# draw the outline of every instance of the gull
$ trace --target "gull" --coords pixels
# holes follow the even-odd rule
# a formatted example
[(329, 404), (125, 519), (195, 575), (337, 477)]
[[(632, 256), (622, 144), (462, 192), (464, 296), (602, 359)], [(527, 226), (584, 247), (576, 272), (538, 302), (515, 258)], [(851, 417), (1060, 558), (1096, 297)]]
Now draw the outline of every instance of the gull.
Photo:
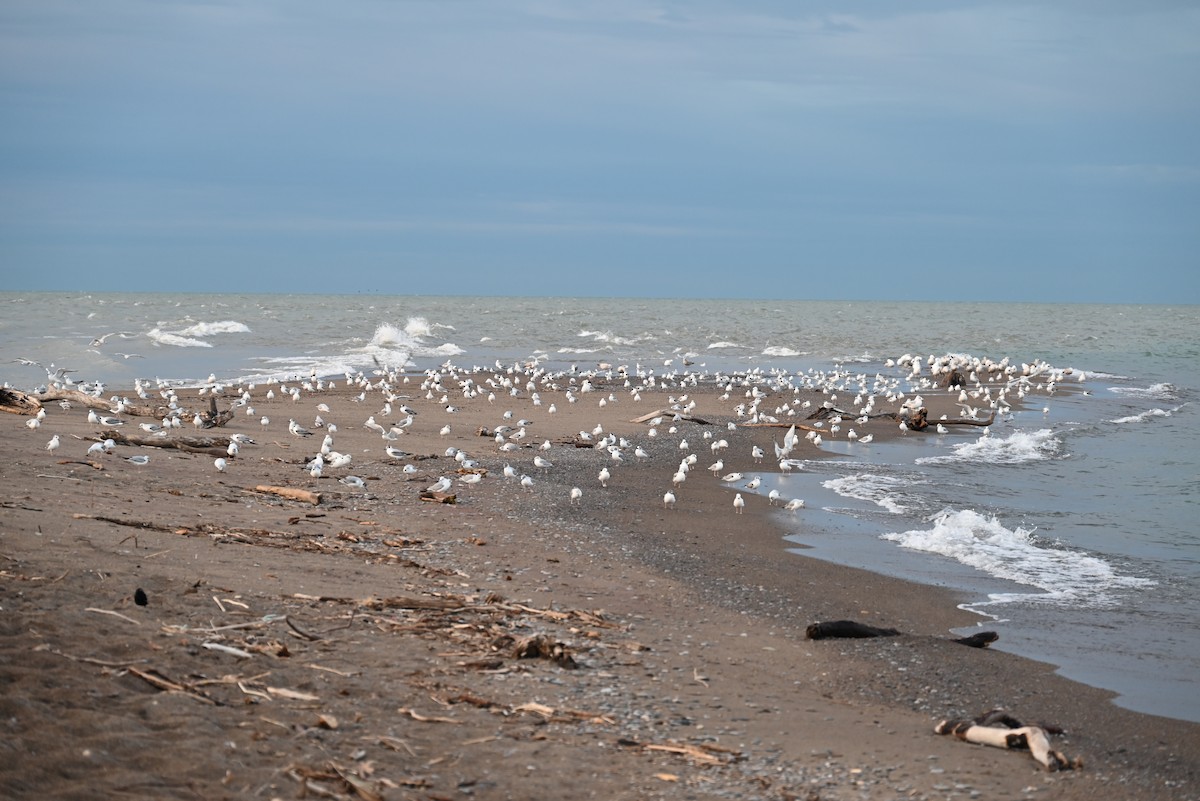
[(599, 472), (598, 479), (602, 486), (606, 488), (608, 480), (611, 478), (611, 474), (607, 467), (603, 467)]
[(789, 501), (785, 504), (784, 509), (793, 513), (797, 510), (804, 507), (805, 503), (802, 499), (795, 498)]
[(427, 488), (428, 492), (446, 492), (452, 485), (451, 480), (447, 477), (442, 476), (437, 482)]
[(233, 457), (237, 456), (239, 452), (239, 447), (236, 441), (231, 441), (228, 446), (226, 450), (228, 456)]
[(45, 447), (46, 450), (52, 452), (60, 447), (60, 439), (59, 435), (55, 434), (47, 443)]
[(770, 505), (774, 506), (775, 504), (781, 497), (780, 491), (776, 489), (772, 489), (768, 495), (768, 500)]
[(150, 457), (146, 455), (134, 455), (136, 456), (127, 457), (126, 461), (127, 461), (134, 465), (143, 466), (149, 463)]
[(117, 336), (121, 338), (131, 338), (137, 335), (135, 333), (127, 332), (111, 332), (93, 339), (90, 344), (91, 347), (98, 347), (103, 345), (105, 341), (113, 336)]
[(470, 473), (460, 477), (459, 481), (464, 484), (476, 484), (481, 482), (483, 477), (482, 474), (476, 473)]
[(247, 444), (252, 445), (258, 444), (253, 439), (246, 435), (241, 433), (234, 433), (229, 435), (230, 440), (241, 445)]
[(579, 503), (582, 497), (582, 492), (581, 488), (577, 487), (573, 487), (570, 491), (570, 500), (573, 505)]
[(505, 479), (512, 479), (518, 477), (516, 470), (510, 465), (506, 463), (503, 469), (503, 475)]
[(311, 431), (299, 425), (294, 419), (289, 419), (289, 431), (296, 436), (311, 436)]
[(225, 458), (216, 458), (214, 461), (214, 466), (218, 472), (224, 472), (227, 466), (227, 462)]
[(714, 474), (714, 476), (722, 471), (724, 467), (724, 462), (720, 459), (714, 463), (707, 468), (710, 471)]
[(26, 422), (26, 426), (32, 430), (35, 430), (40, 427), (41, 421), (35, 417), (30, 419)]
[(97, 442), (90, 446), (87, 451), (88, 456), (98, 455), (106, 453), (105, 443)]
[(259, 422), (262, 427), (266, 427), (270, 421), (268, 417), (264, 415), (260, 418)]
[(761, 463), (765, 455), (765, 453), (763, 449), (757, 445), (754, 445), (752, 449), (752, 457), (755, 463)]
[(440, 436), (448, 436), (451, 432), (451, 425), (447, 424), (440, 429)]
[(685, 481), (687, 476), (686, 472), (681, 470), (682, 471), (678, 471), (673, 475), (672, 480), (673, 485), (677, 488), (681, 486)]
[(340, 479), (340, 482), (355, 489), (365, 489), (365, 482), (361, 477), (350, 475)]
[(756, 476), (750, 481), (744, 485), (746, 489), (755, 490), (761, 485), (761, 476)]
[(328, 465), (331, 468), (341, 468), (350, 464), (352, 460), (352, 456), (349, 454), (345, 454), (337, 452), (332, 452), (329, 454)]
[(150, 434), (158, 434), (163, 433), (163, 428), (157, 424), (149, 423), (140, 423), (138, 428)]
[(521, 487), (532, 491), (533, 485), (534, 483), (531, 477), (527, 475), (522, 475), (520, 479), (520, 483)]
[(743, 509), (745, 505), (745, 501), (740, 493), (737, 493), (733, 501), (733, 505), (736, 513), (741, 514)]
[(635, 450), (635, 457), (642, 459), (649, 458), (650, 454), (641, 446), (637, 446)]
[(673, 492), (667, 491), (663, 497), (663, 501), (664, 507), (674, 509), (676, 501), (676, 497)]
[(948, 433), (948, 428), (939, 422), (936, 426), (936, 430), (938, 434), (944, 434)]
[(409, 463), (404, 466), (402, 470), (403, 473), (410, 476), (417, 474), (417, 469), (414, 464)]
[(124, 425), (124, 422), (118, 418), (110, 416), (99, 416), (97, 422), (101, 425), (109, 427), (116, 427)]
[(742, 473), (738, 472), (731, 472), (722, 477), (722, 482), (735, 482), (740, 480), (744, 477)]
[(88, 421), (90, 424), (97, 425), (100, 423), (99, 418), (94, 409), (89, 409), (88, 414)]
[(396, 459), (404, 459), (408, 457), (408, 454), (401, 450), (389, 445), (385, 447), (385, 451), (389, 457)]
[(539, 455), (535, 455), (534, 460), (534, 465), (540, 469), (547, 470), (554, 465), (553, 463)]
[(858, 442), (862, 444), (869, 444), (873, 439), (873, 434), (869, 434), (860, 438), (859, 438)]

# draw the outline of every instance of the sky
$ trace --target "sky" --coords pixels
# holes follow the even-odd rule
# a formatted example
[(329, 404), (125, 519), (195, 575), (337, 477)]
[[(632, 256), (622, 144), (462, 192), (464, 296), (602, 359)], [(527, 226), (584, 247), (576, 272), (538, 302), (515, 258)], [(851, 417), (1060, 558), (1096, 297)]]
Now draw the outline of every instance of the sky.
[(1200, 303), (1200, 6), (1189, 0), (934, 1), (594, 0), (7, 0), (0, 4), (0, 290), (39, 290), (429, 294)]

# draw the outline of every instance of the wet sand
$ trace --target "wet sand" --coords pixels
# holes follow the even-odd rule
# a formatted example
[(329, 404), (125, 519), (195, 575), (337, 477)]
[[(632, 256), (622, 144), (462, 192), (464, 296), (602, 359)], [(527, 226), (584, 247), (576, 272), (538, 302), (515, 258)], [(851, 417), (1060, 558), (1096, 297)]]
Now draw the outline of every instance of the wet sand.
[[(463, 397), (460, 374), (441, 380), (454, 413), (415, 376), (395, 386), (390, 416), (380, 389), (344, 386), (287, 397), (279, 386), (250, 388), (255, 418), (241, 412), (220, 429), (174, 431), (164, 439), (244, 433), (254, 438), (218, 473), (212, 454), (127, 445), (106, 456), (84, 456), (100, 429), (81, 406), (46, 405), (47, 419), (33, 432), (19, 415), (0, 414), (4, 522), (0, 530), (0, 721), (0, 795), (13, 798), (690, 798), (1197, 798), (1200, 726), (1116, 708), (1107, 693), (1062, 679), (1046, 664), (951, 642), (950, 628), (977, 624), (951, 593), (795, 555), (767, 499), (744, 491), (744, 514), (733, 509), (734, 487), (709, 474), (712, 441), (727, 439), (724, 470), (754, 475), (753, 444), (770, 454), (784, 427), (727, 427), (741, 398), (710, 385), (659, 387), (634, 400), (621, 378), (593, 378), (596, 391), (567, 394), (568, 378), (538, 384), (535, 406), (524, 377), (478, 373), (476, 398)], [(972, 717), (996, 706), (1020, 719), (1063, 726), (1053, 746), (1086, 762), (1082, 770), (1048, 774), (1025, 753), (975, 746), (932, 733), (940, 718)], [(903, 631), (901, 637), (806, 641), (807, 623), (846, 618)], [(337, 426), (333, 449), (352, 456), (351, 465), (312, 477), (303, 467), (322, 444), (316, 415)], [(393, 444), (412, 458), (389, 458), (379, 434), (362, 426), (369, 416), (386, 425), (401, 421), (400, 403), (418, 414)], [(647, 449), (643, 459), (627, 447), (620, 465), (579, 436), (597, 427)], [(663, 420), (652, 439), (638, 416), (695, 400), (695, 422)], [(489, 433), (531, 419), (518, 451), (503, 454)], [(670, 510), (661, 502), (682, 455), (698, 456)], [(264, 484), (320, 492), (316, 506), (254, 490)], [(420, 499), (420, 493), (442, 475), (453, 479), (454, 504)], [(479, 461), (480, 483), (462, 484), (451, 446)], [(860, 435), (901, 436), (894, 420), (882, 418), (857, 427)], [(520, 393), (487, 399), (489, 381), (512, 380)], [(527, 490), (501, 474), (506, 462), (534, 481)], [(179, 391), (180, 406), (205, 408), (195, 389)], [(309, 438), (288, 433), (288, 417), (313, 430)], [(930, 419), (954, 407), (931, 397)], [(130, 436), (150, 418), (125, 417)], [(347, 474), (365, 479), (363, 490), (339, 482)], [(605, 489), (596, 476), (603, 465), (613, 474)], [(124, 460), (136, 453), (151, 457), (143, 467)], [(53, 453), (43, 447), (54, 433), (62, 443)], [(222, 408), (241, 391), (225, 388)], [(805, 459), (819, 451), (802, 439)], [(554, 466), (534, 467), (536, 453)]]

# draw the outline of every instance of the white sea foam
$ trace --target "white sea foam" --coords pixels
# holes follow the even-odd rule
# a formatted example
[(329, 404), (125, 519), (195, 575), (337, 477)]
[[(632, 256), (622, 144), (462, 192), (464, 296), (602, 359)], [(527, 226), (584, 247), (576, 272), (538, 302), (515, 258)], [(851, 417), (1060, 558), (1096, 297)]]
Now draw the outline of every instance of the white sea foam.
[(1145, 388), (1131, 387), (1108, 387), (1109, 391), (1122, 396), (1157, 399), (1171, 399), (1177, 397), (1177, 391), (1175, 386), (1169, 383), (1157, 383)]
[(1114, 424), (1139, 423), (1144, 422), (1155, 417), (1170, 417), (1175, 410), (1166, 410), (1155, 408), (1144, 411), (1139, 414), (1114, 419), (1109, 421)]
[(708, 350), (719, 349), (747, 349), (747, 346), (728, 341), (719, 341), (709, 344), (707, 347)]
[(598, 342), (607, 343), (617, 345), (633, 345), (646, 338), (623, 338), (614, 334), (612, 331), (598, 331), (582, 330), (578, 332), (578, 336), (584, 338), (590, 338)]
[(802, 352), (789, 348), (781, 346), (767, 346), (762, 352), (762, 356), (775, 357), (796, 357), (802, 355)]
[(178, 347), (197, 347), (212, 348), (212, 344), (201, 339), (184, 336), (178, 333), (165, 331), (156, 327), (147, 332), (148, 337), (155, 345), (164, 345)]
[(1033, 530), (1005, 528), (995, 517), (988, 517), (972, 510), (945, 510), (932, 518), (932, 529), (883, 534), (882, 539), (893, 541), (907, 549), (944, 555), (993, 576), (1036, 588), (1043, 592), (997, 594), (989, 596), (996, 603), (1018, 601), (1106, 608), (1118, 602), (1114, 591), (1144, 587), (1156, 583), (1147, 579), (1119, 575), (1106, 560), (1076, 550), (1054, 547), (1035, 538)]
[(231, 320), (215, 322), (204, 322), (196, 323), (174, 333), (184, 337), (206, 337), (217, 334), (234, 333), (250, 333), (251, 329), (243, 323)]
[(1007, 437), (984, 436), (973, 442), (956, 444), (948, 455), (917, 458), (916, 464), (939, 464), (959, 462), (978, 462), (994, 464), (1018, 464), (1049, 459), (1057, 454), (1061, 446), (1060, 440), (1048, 429), (1041, 429), (1033, 432), (1016, 431)]
[(824, 481), (822, 485), (844, 497), (848, 497), (871, 502), (892, 513), (899, 514), (906, 512), (909, 508), (899, 502), (897, 495), (901, 488), (913, 484), (912, 480), (902, 480), (896, 477), (867, 473), (857, 474)]

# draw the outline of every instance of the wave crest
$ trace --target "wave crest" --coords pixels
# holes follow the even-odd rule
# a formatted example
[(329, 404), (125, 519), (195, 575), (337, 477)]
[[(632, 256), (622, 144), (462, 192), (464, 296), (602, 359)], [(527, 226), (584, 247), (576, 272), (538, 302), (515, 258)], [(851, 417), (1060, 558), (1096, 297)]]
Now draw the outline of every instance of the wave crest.
[(932, 529), (883, 534), (881, 538), (895, 542), (904, 548), (943, 555), (999, 578), (1034, 587), (1044, 592), (1034, 594), (1003, 594), (990, 596), (994, 603), (1018, 600), (1058, 604), (1083, 604), (1100, 608), (1114, 605), (1117, 601), (1111, 591), (1115, 589), (1132, 589), (1155, 584), (1152, 580), (1121, 575), (1105, 560), (1074, 550), (1046, 546), (1037, 542), (1031, 530), (1005, 528), (994, 516), (988, 517), (972, 510), (947, 511), (934, 516)]
[(957, 444), (948, 455), (917, 458), (916, 464), (939, 464), (959, 462), (978, 462), (994, 464), (1018, 464), (1049, 459), (1057, 454), (1061, 446), (1060, 440), (1048, 428), (1032, 432), (1015, 432), (1004, 438), (984, 436), (974, 442)]

